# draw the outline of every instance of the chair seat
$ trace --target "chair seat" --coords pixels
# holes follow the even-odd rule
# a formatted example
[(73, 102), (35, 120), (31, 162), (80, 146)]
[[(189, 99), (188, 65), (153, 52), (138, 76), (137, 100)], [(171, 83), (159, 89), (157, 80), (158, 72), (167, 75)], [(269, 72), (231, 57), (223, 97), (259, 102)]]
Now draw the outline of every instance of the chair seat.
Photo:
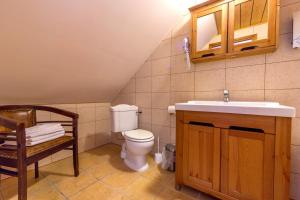
[[(60, 145), (73, 140), (73, 137), (71, 136), (63, 136), (56, 139), (39, 144), (33, 146), (27, 147), (26, 148), (26, 152), (27, 158), (35, 155), (39, 153), (43, 152)], [(5, 150), (0, 148), (0, 157), (11, 159), (17, 159), (17, 151), (15, 150)]]

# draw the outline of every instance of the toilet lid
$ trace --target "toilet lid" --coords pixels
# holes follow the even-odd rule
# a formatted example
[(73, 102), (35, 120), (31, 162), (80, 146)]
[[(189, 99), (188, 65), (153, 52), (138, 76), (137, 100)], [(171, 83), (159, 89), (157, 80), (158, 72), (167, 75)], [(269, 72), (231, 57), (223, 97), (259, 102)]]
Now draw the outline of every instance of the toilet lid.
[(126, 131), (124, 135), (125, 137), (129, 139), (143, 141), (147, 140), (154, 139), (154, 136), (152, 132), (140, 129), (135, 129), (137, 130)]

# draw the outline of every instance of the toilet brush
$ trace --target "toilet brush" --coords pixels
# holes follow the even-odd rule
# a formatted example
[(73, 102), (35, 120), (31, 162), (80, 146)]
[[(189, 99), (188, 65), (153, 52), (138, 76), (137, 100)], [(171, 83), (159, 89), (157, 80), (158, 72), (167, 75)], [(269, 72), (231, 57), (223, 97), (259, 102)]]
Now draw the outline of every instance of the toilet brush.
[(155, 160), (156, 164), (160, 164), (162, 161), (162, 155), (159, 150), (160, 143), (159, 140), (159, 135), (158, 137), (157, 144), (158, 146), (157, 153), (155, 153)]

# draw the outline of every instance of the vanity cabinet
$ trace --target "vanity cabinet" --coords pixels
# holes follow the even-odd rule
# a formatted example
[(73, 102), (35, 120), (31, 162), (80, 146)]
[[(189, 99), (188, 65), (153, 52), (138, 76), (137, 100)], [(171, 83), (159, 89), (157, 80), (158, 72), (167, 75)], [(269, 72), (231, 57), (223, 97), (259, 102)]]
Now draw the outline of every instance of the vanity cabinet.
[(190, 8), (192, 19), (191, 48), (191, 60), (194, 62), (200, 62), (225, 58), (230, 58), (263, 53), (271, 52), (276, 50), (279, 30), (279, 0), (210, 0), (206, 2)]
[(184, 184), (221, 199), (228, 200), (237, 200), (241, 199), (254, 200), (289, 200), (290, 153), (291, 118), (266, 116), (203, 112), (183, 111), (176, 111), (176, 188), (178, 189)]

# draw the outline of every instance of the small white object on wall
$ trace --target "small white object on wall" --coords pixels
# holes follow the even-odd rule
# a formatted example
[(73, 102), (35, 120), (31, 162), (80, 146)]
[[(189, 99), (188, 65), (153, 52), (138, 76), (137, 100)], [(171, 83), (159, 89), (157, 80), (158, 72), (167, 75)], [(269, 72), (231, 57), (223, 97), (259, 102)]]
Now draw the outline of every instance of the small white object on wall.
[(299, 48), (300, 46), (300, 11), (298, 11), (293, 13), (293, 48)]
[(170, 105), (169, 107), (168, 105), (168, 113), (173, 114), (175, 114), (176, 113), (175, 108), (175, 106), (174, 105)]

